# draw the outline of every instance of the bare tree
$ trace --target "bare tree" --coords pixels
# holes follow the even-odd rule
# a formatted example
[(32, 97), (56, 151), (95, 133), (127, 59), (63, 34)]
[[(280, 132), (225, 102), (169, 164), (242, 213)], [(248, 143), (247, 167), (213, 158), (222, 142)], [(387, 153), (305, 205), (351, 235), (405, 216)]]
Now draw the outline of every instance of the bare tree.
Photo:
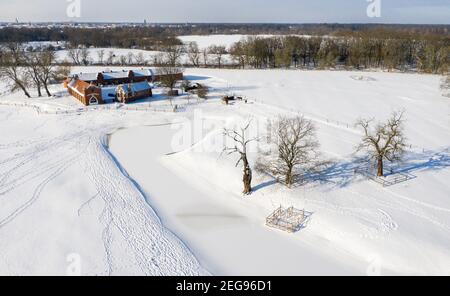
[(114, 50), (113, 52), (112, 50), (108, 52), (108, 54), (106, 62), (109, 65), (113, 65), (114, 63), (115, 55)]
[(68, 51), (68, 56), (71, 61), (76, 65), (80, 65), (81, 63), (81, 49), (74, 47), (70, 47)]
[(190, 42), (187, 49), (188, 57), (190, 61), (194, 67), (199, 67), (200, 65), (200, 51), (197, 43), (195, 42)]
[(180, 79), (180, 75), (183, 71), (183, 69), (166, 64), (164, 65), (163, 65), (157, 69), (156, 74), (159, 78), (160, 83), (165, 87), (169, 88), (170, 90), (169, 95), (174, 95), (174, 89), (176, 84)]
[(252, 190), (252, 170), (249, 163), (247, 154), (248, 150), (248, 145), (254, 141), (258, 141), (258, 138), (249, 138), (247, 134), (251, 123), (249, 119), (245, 126), (240, 128), (239, 130), (225, 129), (224, 134), (225, 136), (233, 141), (234, 145), (230, 147), (225, 146), (223, 151), (229, 155), (234, 154), (238, 154), (239, 158), (236, 164), (236, 168), (242, 161), (243, 167), (243, 183), (244, 187), (243, 194), (247, 195), (251, 194)]
[(135, 58), (133, 52), (129, 52), (127, 55), (127, 63), (128, 65), (132, 65), (134, 61)]
[(26, 64), (24, 53), (19, 44), (12, 44), (8, 46), (6, 53), (5, 51), (2, 56), (2, 61), (0, 69), (0, 76), (8, 79), (13, 82), (13, 90), (18, 89), (22, 90), (29, 99), (31, 97), (27, 89), (27, 81), (28, 81), (26, 73), (23, 68)]
[(366, 150), (369, 156), (372, 160), (376, 160), (377, 166), (377, 176), (382, 177), (384, 174), (383, 162), (385, 159), (391, 162), (401, 159), (407, 146), (403, 130), (404, 120), (403, 121), (404, 111), (399, 112), (394, 112), (391, 117), (386, 123), (378, 123), (372, 131), (371, 126), (370, 126), (373, 120), (368, 120), (360, 119), (356, 124), (363, 129), (364, 133), (361, 144), (357, 147), (357, 151)]
[(123, 55), (122, 54), (119, 58), (119, 64), (123, 66), (124, 65), (126, 65), (127, 61), (127, 56)]
[(240, 41), (238, 42), (233, 44), (230, 49), (230, 53), (231, 55), (233, 60), (238, 64), (240, 68), (244, 69), (246, 65), (246, 55), (244, 42)]
[(448, 97), (450, 97), (450, 75), (446, 75), (448, 76), (442, 78), (440, 87), (442, 92), (443, 96)]
[(219, 68), (221, 68), (222, 64), (223, 55), (227, 54), (227, 51), (225, 46), (221, 46), (213, 45), (209, 47), (209, 53), (214, 55), (214, 58)]
[(316, 131), (315, 127), (311, 121), (304, 118), (303, 116), (289, 117), (280, 116), (275, 120), (270, 122), (269, 141), (275, 148), (269, 152), (264, 154), (258, 161), (258, 169), (273, 174), (276, 178), (281, 179), (288, 187), (292, 186), (301, 173), (299, 171), (300, 167), (312, 164), (317, 157), (319, 144), (316, 138)]
[(164, 58), (164, 54), (162, 53), (158, 53), (156, 54), (152, 57), (153, 62), (152, 60), (152, 62), (154, 66), (161, 66), (163, 64)]
[(55, 52), (53, 51), (44, 51), (39, 54), (39, 58), (40, 78), (41, 80), (45, 90), (48, 96), (52, 96), (48, 88), (49, 82), (50, 84), (50, 79), (54, 76), (56, 69), (55, 71), (54, 63), (56, 59)]
[(89, 65), (90, 61), (90, 54), (88, 49), (86, 48), (82, 48), (80, 51), (80, 56), (82, 64), (86, 66)]
[(105, 55), (105, 50), (102, 49), (97, 52), (98, 62), (99, 64), (103, 64)]
[(50, 79), (56, 81), (60, 82), (62, 81), (70, 75), (71, 71), (71, 66), (68, 64), (62, 64), (57, 67), (52, 71)]
[(139, 52), (135, 57), (136, 63), (139, 65), (145, 65), (146, 63), (145, 57), (143, 53), (141, 52)]
[(169, 64), (169, 65), (174, 67), (179, 66), (181, 57), (183, 53), (184, 49), (183, 46), (177, 45), (170, 45), (165, 48), (164, 58), (165, 62), (165, 63)]
[[(168, 91), (164, 93), (165, 98), (168, 102), (169, 101), (171, 107), (174, 107), (173, 102), (173, 101), (175, 97), (175, 93), (172, 91)], [(176, 111), (175, 109), (174, 112)]]
[[(170, 89), (168, 95), (170, 96), (177, 95), (174, 91), (175, 84), (180, 80), (180, 73), (183, 73), (183, 68), (179, 67), (177, 62), (178, 58), (173, 52), (167, 52), (161, 57), (162, 61), (159, 61), (160, 65), (156, 72), (162, 85)], [(176, 47), (170, 47), (177, 51)]]
[(40, 59), (38, 53), (29, 53), (25, 55), (26, 65), (26, 70), (33, 83), (33, 84), (36, 88), (39, 97), (42, 97), (42, 90), (41, 92), (42, 84), (41, 74)]
[(209, 52), (207, 48), (205, 48), (202, 50), (202, 54), (204, 67), (207, 67), (209, 62), (208, 59), (209, 61)]

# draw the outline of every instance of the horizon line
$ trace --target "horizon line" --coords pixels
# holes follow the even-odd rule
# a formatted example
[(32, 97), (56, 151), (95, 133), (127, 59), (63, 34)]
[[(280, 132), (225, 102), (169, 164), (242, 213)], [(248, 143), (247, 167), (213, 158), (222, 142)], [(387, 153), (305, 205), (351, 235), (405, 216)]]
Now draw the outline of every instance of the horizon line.
[(370, 22), (366, 23), (362, 22), (296, 22), (167, 22), (123, 21), (51, 21), (22, 21), (18, 22), (14, 21), (4, 21), (0, 20), (0, 24), (137, 24), (144, 25), (142, 24), (153, 25), (287, 25), (356, 25), (391, 25), (396, 26), (413, 25), (436, 26), (450, 26), (450, 23), (410, 23), (378, 22), (380, 23)]

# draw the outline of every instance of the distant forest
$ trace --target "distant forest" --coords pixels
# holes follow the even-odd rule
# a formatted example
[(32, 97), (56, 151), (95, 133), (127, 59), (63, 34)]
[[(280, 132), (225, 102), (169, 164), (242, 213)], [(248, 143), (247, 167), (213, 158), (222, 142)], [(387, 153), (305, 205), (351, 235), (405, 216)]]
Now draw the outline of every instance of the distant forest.
[[(410, 70), (431, 73), (448, 73), (450, 61), (450, 25), (393, 25), (371, 24), (167, 24), (153, 25), (135, 24), (108, 26), (91, 24), (89, 28), (67, 26), (5, 27), (0, 30), (0, 43), (39, 41), (66, 41), (72, 48), (101, 47), (136, 48), (148, 50), (170, 51), (182, 46), (181, 41), (176, 36), (187, 35), (233, 34), (254, 35), (262, 34), (278, 36), (274, 37), (249, 37), (227, 48), (216, 46), (209, 48), (207, 53), (194, 45), (185, 45), (181, 51), (192, 57), (192, 67), (223, 67), (221, 57), (226, 54), (230, 54), (234, 63), (232, 67), (249, 68), (327, 68), (344, 67), (357, 69), (376, 68), (405, 71)], [(219, 58), (201, 63), (199, 57), (209, 54)], [(296, 35), (307, 35), (307, 37), (300, 37)]]
[(181, 44), (174, 34), (169, 28), (157, 27), (145, 27), (141, 26), (137, 27), (123, 26), (124, 27), (106, 28), (99, 27), (97, 28), (74, 28), (70, 27), (32, 28), (24, 27), (20, 28), (14, 27), (6, 27), (0, 30), (0, 43), (22, 42), (43, 41), (63, 41), (68, 42), (75, 47), (80, 45), (88, 47), (109, 47), (128, 48), (157, 49), (162, 45), (166, 45)]
[(241, 34), (250, 35), (261, 34), (284, 35), (304, 35), (325, 36), (323, 35), (338, 36), (347, 35), (356, 32), (366, 32), (383, 30), (393, 32), (407, 34), (421, 34), (429, 36), (445, 36), (449, 37), (450, 33), (450, 25), (402, 25), (380, 24), (191, 24), (193, 25), (176, 26), (170, 30), (176, 35), (199, 35), (222, 34)]
[(154, 25), (134, 24), (116, 24), (112, 27), (106, 27), (106, 24), (89, 24), (89, 26), (99, 26), (95, 28), (74, 27), (69, 24), (60, 24), (60, 26), (42, 24), (29, 27), (21, 27), (13, 26), (0, 28), (0, 42), (58, 41), (66, 41), (78, 44), (97, 46), (118, 46), (125, 47), (145, 45), (150, 46), (156, 41), (174, 41), (174, 36), (185, 35), (236, 34), (252, 35), (261, 34), (286, 35), (347, 36), (355, 33), (378, 34), (386, 34), (398, 36), (421, 36), (425, 38), (450, 39), (450, 25), (398, 25), (376, 24), (210, 24), (204, 23), (202, 24), (158, 24)]
[(364, 69), (375, 68), (387, 70), (413, 71), (445, 74), (449, 72), (450, 58), (450, 42), (449, 38), (421, 35), (396, 33), (383, 30), (371, 32), (357, 32), (337, 37), (301, 37), (295, 36), (263, 37), (250, 37), (234, 44), (228, 51), (236, 62), (242, 69), (249, 66), (256, 68), (298, 68), (321, 69), (339, 68)]

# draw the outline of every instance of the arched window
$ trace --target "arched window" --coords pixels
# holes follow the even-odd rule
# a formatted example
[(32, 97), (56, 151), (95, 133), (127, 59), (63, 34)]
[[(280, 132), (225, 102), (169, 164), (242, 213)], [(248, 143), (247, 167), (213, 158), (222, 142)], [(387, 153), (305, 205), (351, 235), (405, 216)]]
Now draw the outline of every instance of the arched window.
[(89, 101), (89, 105), (97, 105), (99, 104), (98, 99), (96, 94), (89, 94), (88, 97)]
[(98, 101), (96, 97), (91, 97), (89, 103), (91, 105), (98, 105)]

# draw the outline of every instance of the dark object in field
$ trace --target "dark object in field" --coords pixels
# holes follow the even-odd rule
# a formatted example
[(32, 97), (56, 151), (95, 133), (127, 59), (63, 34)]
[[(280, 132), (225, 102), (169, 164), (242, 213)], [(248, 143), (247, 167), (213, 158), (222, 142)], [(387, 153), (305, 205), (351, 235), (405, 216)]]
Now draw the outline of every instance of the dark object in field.
[(189, 85), (184, 88), (184, 91), (187, 92), (195, 90), (202, 89), (203, 87), (204, 86), (199, 83), (193, 83)]
[(175, 89), (173, 90), (169, 90), (167, 93), (168, 96), (177, 96), (179, 95), (179, 91)]
[(224, 96), (222, 99), (223, 102), (228, 105), (230, 101), (243, 101), (246, 103), (248, 102), (247, 99), (244, 100), (243, 97), (239, 96)]
[(198, 97), (206, 100), (208, 96), (209, 90), (209, 88), (205, 86), (202, 86), (196, 90), (197, 95)]
[(223, 102), (227, 105), (228, 105), (230, 101), (235, 101), (236, 99), (236, 97), (234, 96), (224, 96), (222, 99)]

